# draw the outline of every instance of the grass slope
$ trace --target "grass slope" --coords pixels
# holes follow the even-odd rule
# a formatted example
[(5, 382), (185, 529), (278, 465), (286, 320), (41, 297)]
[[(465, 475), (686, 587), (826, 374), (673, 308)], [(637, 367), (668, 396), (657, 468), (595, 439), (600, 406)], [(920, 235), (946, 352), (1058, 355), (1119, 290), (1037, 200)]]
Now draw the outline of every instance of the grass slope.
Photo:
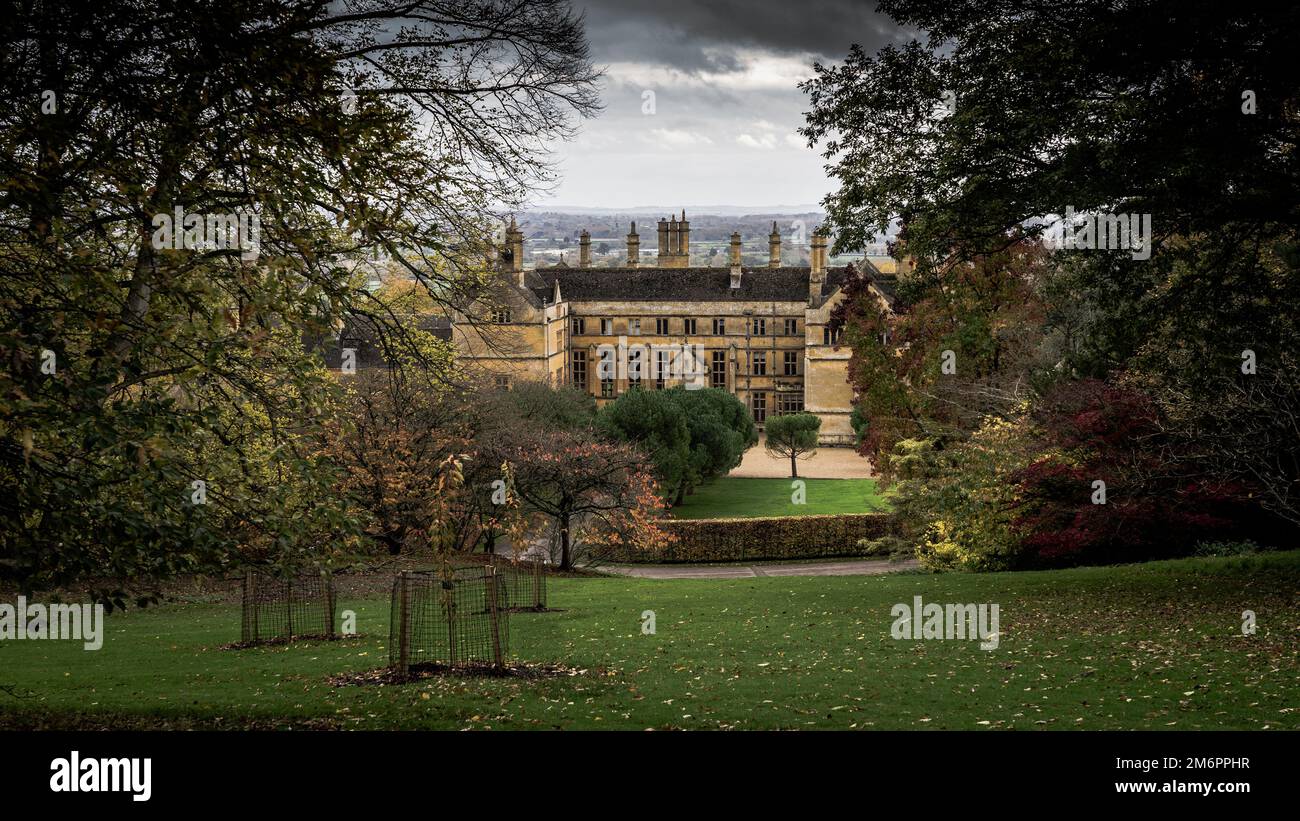
[[(238, 635), (239, 608), (226, 604), (181, 604), (109, 617), (104, 649), (85, 653), (73, 642), (0, 641), (0, 683), (26, 699), (0, 692), (0, 727), (67, 726), (458, 728), (1300, 728), (1297, 706), (1300, 551), (1263, 556), (1185, 560), (1130, 566), (1013, 574), (666, 581), (608, 578), (553, 580), (551, 605), (565, 612), (512, 615), (511, 647), (516, 658), (563, 662), (586, 671), (571, 677), (539, 680), (445, 677), (397, 686), (332, 686), (324, 679), (335, 672), (373, 669), (386, 663), (387, 600), (342, 600), (339, 608), (357, 610), (362, 639), (235, 651), (218, 648)], [(928, 602), (998, 602), (1003, 636), (999, 650), (982, 652), (976, 642), (892, 640), (890, 607), (918, 595)], [(638, 619), (646, 608), (657, 613), (657, 635), (641, 635)], [(1258, 632), (1242, 636), (1241, 612), (1257, 613)]]
[(805, 479), (805, 503), (796, 505), (791, 502), (793, 492), (791, 479), (775, 479), (722, 477), (697, 490), (671, 511), (673, 516), (681, 519), (736, 518), (872, 512), (886, 507), (875, 481), (871, 479)]

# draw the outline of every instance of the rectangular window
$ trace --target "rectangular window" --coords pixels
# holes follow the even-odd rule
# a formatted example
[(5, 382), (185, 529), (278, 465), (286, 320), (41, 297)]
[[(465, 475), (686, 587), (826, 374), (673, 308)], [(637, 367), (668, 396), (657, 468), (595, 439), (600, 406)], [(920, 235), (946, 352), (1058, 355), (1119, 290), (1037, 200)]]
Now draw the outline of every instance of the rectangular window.
[(641, 320), (638, 318), (629, 319), (629, 335), (639, 335), (641, 332)]
[(833, 332), (830, 326), (823, 326), (823, 345), (829, 345), (838, 344), (841, 334), (838, 329)]
[(765, 352), (755, 352), (751, 354), (751, 374), (761, 376), (766, 375), (767, 359)]
[(777, 396), (777, 414), (781, 415), (795, 413), (799, 413), (803, 411), (803, 397), (801, 393), (779, 393)]
[(656, 318), (656, 334), (665, 335), (669, 333), (669, 322), (668, 318)]
[(798, 376), (798, 363), (799, 351), (786, 351), (784, 354), (784, 376)]
[(615, 394), (615, 381), (612, 379), (601, 379), (601, 394), (602, 398), (613, 398)]
[(613, 329), (613, 320), (609, 318), (604, 318), (600, 320), (601, 326), (601, 334), (607, 336), (612, 336), (614, 332)]
[(572, 352), (572, 381), (574, 387), (585, 392), (588, 384), (587, 379), (587, 352), (582, 350), (576, 350)]
[(756, 392), (751, 395), (751, 405), (753, 417), (755, 422), (760, 424), (764, 422), (766, 417), (766, 392)]
[(798, 336), (798, 320), (793, 318), (788, 318), (784, 320), (784, 333), (788, 336)]
[(510, 387), (509, 378), (506, 376), (501, 376), (499, 375), (494, 377), (494, 382), (495, 388), (499, 390), (508, 391)]
[(585, 335), (585, 319), (580, 317), (573, 317), (571, 325), (573, 335)]
[(717, 335), (721, 336), (726, 334), (726, 322), (725, 318), (715, 318), (712, 320), (713, 330), (713, 335)]
[(491, 321), (496, 324), (507, 324), (511, 322), (511, 311), (508, 309), (497, 309), (492, 312), (491, 317)]
[(766, 319), (762, 317), (751, 317), (751, 335), (756, 336), (761, 336), (766, 335)]
[(643, 372), (642, 349), (637, 348), (628, 352), (628, 361), (627, 368), (629, 388), (641, 386)]
[(715, 388), (726, 389), (726, 369), (727, 365), (726, 361), (727, 351), (713, 351), (711, 365), (711, 387)]
[(668, 351), (656, 351), (656, 362), (655, 383), (656, 389), (663, 389), (665, 386), (665, 380), (669, 368)]
[(683, 318), (683, 334), (690, 336), (696, 335), (696, 319), (692, 318)]

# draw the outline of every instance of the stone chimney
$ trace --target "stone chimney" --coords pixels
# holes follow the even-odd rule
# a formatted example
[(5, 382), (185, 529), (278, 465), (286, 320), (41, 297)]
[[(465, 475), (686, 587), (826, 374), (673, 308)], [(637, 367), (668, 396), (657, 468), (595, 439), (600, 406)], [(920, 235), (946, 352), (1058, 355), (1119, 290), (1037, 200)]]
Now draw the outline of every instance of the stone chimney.
[(741, 282), (742, 270), (741, 259), (741, 235), (737, 232), (733, 232), (730, 239), (730, 287), (733, 289), (739, 289)]
[(813, 274), (825, 276), (827, 261), (827, 237), (822, 228), (818, 228), (813, 234), (811, 245), (811, 267)]
[(781, 264), (781, 236), (778, 230), (776, 221), (773, 221), (772, 231), (769, 237), (769, 268), (779, 268)]
[(585, 228), (580, 234), (579, 249), (579, 267), (583, 268), (587, 268), (591, 266), (591, 236)]
[(627, 263), (628, 267), (634, 268), (638, 267), (640, 250), (639, 247), (640, 243), (636, 228), (636, 224), (633, 220), (630, 225), (630, 231), (627, 236), (627, 246), (628, 256)]
[(809, 299), (816, 300), (820, 298), (826, 274), (827, 246), (827, 238), (822, 229), (818, 228), (813, 233), (811, 245), (811, 264), (809, 284)]
[(667, 220), (661, 219), (659, 223), (659, 241), (657, 266), (669, 268), (683, 268), (689, 265), (689, 223), (685, 218), (685, 211), (683, 210), (680, 222), (674, 215)]
[(519, 229), (513, 215), (505, 233), (506, 247), (503, 262), (508, 266), (508, 270), (515, 274), (516, 284), (520, 287), (524, 287), (523, 253), (524, 243), (523, 233)]

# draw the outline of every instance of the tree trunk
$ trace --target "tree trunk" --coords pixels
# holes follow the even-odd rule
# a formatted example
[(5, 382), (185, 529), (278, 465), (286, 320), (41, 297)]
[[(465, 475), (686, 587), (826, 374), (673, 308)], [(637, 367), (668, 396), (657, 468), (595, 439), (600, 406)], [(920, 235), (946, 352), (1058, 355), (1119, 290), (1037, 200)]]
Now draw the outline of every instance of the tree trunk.
[(679, 506), (683, 504), (686, 484), (684, 480), (678, 486), (673, 506)]
[(796, 453), (792, 450), (790, 455), (791, 465), (791, 478), (798, 478), (797, 473), (797, 468)]
[(569, 513), (564, 513), (561, 517), (560, 535), (561, 545), (560, 570), (567, 571), (571, 569), (569, 518)]

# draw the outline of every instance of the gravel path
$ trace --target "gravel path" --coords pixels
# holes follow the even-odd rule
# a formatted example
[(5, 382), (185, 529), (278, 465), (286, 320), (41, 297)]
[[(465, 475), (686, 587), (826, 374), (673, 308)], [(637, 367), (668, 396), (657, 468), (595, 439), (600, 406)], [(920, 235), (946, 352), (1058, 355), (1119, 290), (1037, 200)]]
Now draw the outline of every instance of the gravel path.
[[(818, 478), (841, 479), (872, 478), (874, 474), (870, 462), (848, 447), (820, 447), (810, 458), (798, 460), (798, 473), (801, 478)], [(788, 459), (775, 458), (768, 454), (760, 436), (760, 442), (745, 452), (741, 465), (729, 472), (729, 477), (752, 478), (788, 478), (791, 471)]]

